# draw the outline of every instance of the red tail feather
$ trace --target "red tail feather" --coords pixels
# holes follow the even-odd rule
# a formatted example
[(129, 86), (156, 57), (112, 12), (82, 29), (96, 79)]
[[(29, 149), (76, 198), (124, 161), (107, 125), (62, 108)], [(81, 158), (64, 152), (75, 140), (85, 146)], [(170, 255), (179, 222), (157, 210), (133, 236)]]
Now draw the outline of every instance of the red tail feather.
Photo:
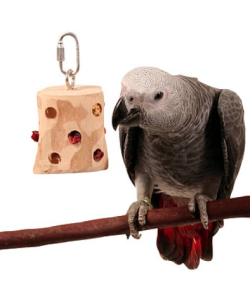
[[(201, 224), (182, 226), (184, 227), (168, 228), (158, 229), (157, 246), (161, 256), (163, 259), (172, 261), (179, 265), (183, 263), (190, 269), (195, 269), (199, 266), (200, 258), (207, 260), (212, 260), (212, 239), (215, 225), (212, 221), (209, 225), (208, 230), (204, 229)], [(171, 197), (163, 195), (160, 195), (159, 200), (159, 208), (163, 208), (176, 207), (177, 203), (176, 198)]]

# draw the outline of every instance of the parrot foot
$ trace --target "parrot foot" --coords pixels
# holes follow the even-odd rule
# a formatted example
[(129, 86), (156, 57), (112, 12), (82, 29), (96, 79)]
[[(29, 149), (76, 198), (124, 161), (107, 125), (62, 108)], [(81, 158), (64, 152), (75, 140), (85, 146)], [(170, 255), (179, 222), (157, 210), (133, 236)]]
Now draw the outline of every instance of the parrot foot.
[(193, 199), (189, 202), (188, 207), (190, 212), (193, 213), (195, 212), (195, 208), (196, 204), (197, 203), (200, 214), (201, 223), (205, 229), (208, 229), (208, 223), (209, 223), (207, 211), (207, 203), (208, 201), (212, 201), (214, 199), (212, 199), (206, 195), (202, 194), (196, 194)]
[(131, 204), (131, 205), (128, 210), (127, 215), (128, 213), (128, 222), (130, 233), (130, 235), (136, 239), (140, 239), (141, 235), (140, 233), (139, 235), (138, 224), (143, 227), (146, 223), (146, 217), (148, 210), (152, 209), (153, 207), (150, 202), (149, 202), (146, 200), (140, 200)]

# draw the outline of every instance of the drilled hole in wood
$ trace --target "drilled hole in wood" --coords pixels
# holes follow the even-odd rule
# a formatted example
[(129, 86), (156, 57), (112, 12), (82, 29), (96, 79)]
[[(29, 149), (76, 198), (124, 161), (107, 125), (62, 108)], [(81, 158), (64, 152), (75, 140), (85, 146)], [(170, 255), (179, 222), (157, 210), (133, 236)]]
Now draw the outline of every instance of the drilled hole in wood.
[(61, 162), (61, 158), (59, 154), (54, 152), (50, 154), (48, 158), (49, 158), (49, 161), (53, 164), (59, 164)]
[(73, 131), (71, 131), (68, 135), (68, 139), (71, 144), (76, 144), (81, 142), (81, 136), (80, 132), (79, 132), (75, 130)]
[(96, 149), (98, 150), (95, 150), (93, 157), (96, 162), (98, 162), (103, 158), (104, 154), (103, 150), (102, 152), (101, 149)]
[(97, 103), (93, 105), (92, 108), (92, 112), (94, 115), (95, 116), (100, 116), (102, 112), (102, 107), (100, 103)]
[(45, 114), (47, 118), (51, 119), (56, 118), (57, 113), (56, 109), (52, 107), (48, 107), (45, 111)]

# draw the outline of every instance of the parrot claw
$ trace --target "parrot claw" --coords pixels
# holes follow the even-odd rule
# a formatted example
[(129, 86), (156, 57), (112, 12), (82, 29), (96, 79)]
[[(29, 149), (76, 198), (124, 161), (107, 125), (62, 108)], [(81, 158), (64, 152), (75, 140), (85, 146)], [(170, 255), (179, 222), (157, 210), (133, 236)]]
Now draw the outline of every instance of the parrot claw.
[(196, 204), (197, 203), (200, 215), (201, 222), (204, 228), (207, 229), (208, 229), (208, 225), (209, 221), (207, 211), (207, 203), (208, 201), (212, 201), (212, 199), (206, 195), (202, 194), (196, 194), (194, 198), (189, 202), (188, 207), (190, 212), (193, 213), (195, 212), (195, 208)]
[(140, 233), (139, 235), (138, 224), (143, 227), (146, 223), (146, 217), (148, 210), (152, 208), (150, 205), (150, 203), (145, 200), (139, 200), (139, 201), (132, 203), (128, 210), (127, 215), (128, 213), (128, 222), (130, 233), (130, 235), (136, 239), (140, 239), (141, 235)]

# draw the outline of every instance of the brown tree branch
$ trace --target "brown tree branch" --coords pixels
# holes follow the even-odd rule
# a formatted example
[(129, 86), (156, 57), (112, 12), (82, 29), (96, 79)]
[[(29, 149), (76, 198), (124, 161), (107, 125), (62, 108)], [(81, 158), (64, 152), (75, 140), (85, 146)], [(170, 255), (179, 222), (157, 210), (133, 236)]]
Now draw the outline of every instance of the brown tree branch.
[[(35, 229), (29, 229), (16, 231), (2, 232), (0, 234), (0, 249), (4, 249), (41, 246), (42, 245), (58, 243), (95, 238), (115, 235), (128, 234), (129, 230), (126, 215), (123, 216), (94, 220), (71, 224), (61, 225), (47, 228)], [(147, 230), (156, 228), (180, 226), (189, 224), (200, 223), (198, 214), (194, 216), (190, 214), (187, 206), (164, 209), (156, 209), (148, 212), (147, 219), (147, 223), (143, 230)], [(246, 217), (250, 217), (250, 196), (213, 201), (208, 203), (208, 212), (209, 220), (212, 221), (231, 218)]]

